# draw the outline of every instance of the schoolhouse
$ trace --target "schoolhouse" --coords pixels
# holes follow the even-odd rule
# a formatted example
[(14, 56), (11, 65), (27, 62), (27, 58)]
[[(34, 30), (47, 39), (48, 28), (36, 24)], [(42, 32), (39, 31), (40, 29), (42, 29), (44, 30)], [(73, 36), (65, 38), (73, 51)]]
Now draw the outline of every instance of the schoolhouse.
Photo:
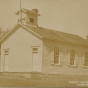
[(62, 74), (81, 75), (88, 75), (88, 40), (81, 37), (77, 35), (73, 34), (66, 33), (49, 29), (43, 28), (38, 26), (38, 16), (40, 16), (40, 14), (38, 14), (38, 10), (36, 9), (28, 10), (23, 8), (19, 10), (15, 14), (19, 16), (18, 21), (18, 23), (0, 40), (1, 48), (0, 68), (0, 72), (39, 72), (45, 74)]

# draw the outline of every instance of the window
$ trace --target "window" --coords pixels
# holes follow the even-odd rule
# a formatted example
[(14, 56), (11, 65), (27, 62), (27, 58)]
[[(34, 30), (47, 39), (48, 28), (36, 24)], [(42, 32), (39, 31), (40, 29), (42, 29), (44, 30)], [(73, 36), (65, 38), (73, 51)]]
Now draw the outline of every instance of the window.
[(34, 53), (38, 53), (38, 48), (32, 48), (32, 52)]
[(4, 50), (4, 54), (9, 54), (9, 50)]
[(30, 22), (33, 23), (34, 23), (34, 19), (32, 18), (30, 18)]
[(59, 64), (59, 47), (55, 47), (54, 50), (54, 64)]
[(88, 66), (88, 52), (85, 52), (85, 61), (84, 65), (87, 66)]
[(71, 50), (70, 53), (70, 65), (74, 65), (75, 55), (75, 50)]

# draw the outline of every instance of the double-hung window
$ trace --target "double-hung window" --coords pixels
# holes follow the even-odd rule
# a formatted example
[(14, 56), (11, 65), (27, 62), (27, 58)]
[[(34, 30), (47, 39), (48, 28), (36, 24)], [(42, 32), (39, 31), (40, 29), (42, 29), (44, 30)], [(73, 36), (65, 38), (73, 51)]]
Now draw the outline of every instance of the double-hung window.
[(84, 65), (87, 66), (88, 66), (88, 52), (85, 52), (85, 58)]
[(74, 65), (75, 63), (75, 50), (70, 50), (70, 65)]
[(54, 47), (54, 64), (59, 64), (60, 62), (60, 61), (59, 58), (60, 60), (59, 55), (60, 55), (59, 51), (59, 47)]

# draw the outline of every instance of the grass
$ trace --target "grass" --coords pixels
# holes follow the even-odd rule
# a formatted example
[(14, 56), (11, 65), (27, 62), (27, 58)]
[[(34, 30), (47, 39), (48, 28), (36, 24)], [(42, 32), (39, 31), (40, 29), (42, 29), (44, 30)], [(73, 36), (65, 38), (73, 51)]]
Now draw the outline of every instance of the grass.
[[(38, 86), (43, 87), (66, 87), (64, 88), (69, 87), (77, 87), (78, 88), (78, 86), (85, 87), (87, 87), (88, 88), (88, 86), (85, 82), (88, 82), (88, 76), (70, 76), (62, 75), (54, 76), (56, 75), (52, 76), (44, 76), (40, 77), (42, 76), (39, 77), (37, 74), (37, 76), (33, 75), (31, 77), (33, 78), (27, 78), (21, 75), (22, 76), (6, 75), (0, 74), (0, 86), (3, 87), (14, 87), (12, 86), (17, 87), (40, 87)], [(83, 82), (85, 83), (76, 83), (78, 82)], [(78, 85), (79, 84), (81, 85)]]

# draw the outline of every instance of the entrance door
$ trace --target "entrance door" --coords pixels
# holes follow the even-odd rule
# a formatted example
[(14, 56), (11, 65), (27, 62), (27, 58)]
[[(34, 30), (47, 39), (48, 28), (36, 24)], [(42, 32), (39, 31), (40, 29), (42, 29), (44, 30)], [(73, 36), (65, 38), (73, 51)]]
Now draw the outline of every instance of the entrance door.
[(33, 66), (32, 64), (33, 67), (33, 71), (36, 72), (38, 71), (38, 48), (33, 48), (32, 51), (33, 49), (32, 54)]
[(6, 54), (4, 56), (5, 61), (4, 64), (4, 71), (8, 71), (8, 68), (9, 56), (10, 55)]

